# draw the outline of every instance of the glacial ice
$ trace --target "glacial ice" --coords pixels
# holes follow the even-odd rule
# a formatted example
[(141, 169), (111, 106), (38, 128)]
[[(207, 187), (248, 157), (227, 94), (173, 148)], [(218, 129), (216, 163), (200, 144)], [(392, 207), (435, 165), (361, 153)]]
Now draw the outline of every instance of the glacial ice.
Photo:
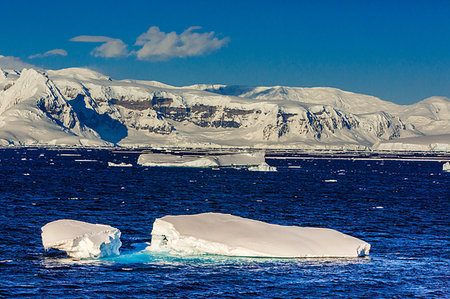
[(146, 249), (155, 252), (166, 252), (183, 255), (211, 254), (231, 256), (266, 257), (294, 258), (303, 257), (356, 257), (369, 255), (370, 244), (354, 237), (339, 232), (334, 229), (277, 225), (226, 214), (216, 213), (204, 213), (192, 215), (166, 216), (156, 219), (153, 225), (151, 245)]
[(119, 255), (119, 249), (122, 244), (120, 240), (121, 232), (116, 228), (107, 225), (97, 224), (93, 224), (75, 220), (63, 219), (51, 222), (42, 227), (42, 242), (45, 249), (54, 248), (66, 252), (69, 257), (82, 259), (93, 258), (97, 258), (109, 256)]
[(137, 164), (144, 166), (157, 166), (180, 167), (222, 167), (245, 166), (256, 166), (266, 162), (265, 161), (264, 152), (256, 152), (252, 153), (242, 153), (219, 155), (193, 156), (194, 155), (178, 155), (159, 153), (153, 153), (141, 154), (138, 159)]
[(450, 172), (450, 162), (445, 162), (447, 163), (444, 163), (442, 167), (443, 171), (448, 172)]

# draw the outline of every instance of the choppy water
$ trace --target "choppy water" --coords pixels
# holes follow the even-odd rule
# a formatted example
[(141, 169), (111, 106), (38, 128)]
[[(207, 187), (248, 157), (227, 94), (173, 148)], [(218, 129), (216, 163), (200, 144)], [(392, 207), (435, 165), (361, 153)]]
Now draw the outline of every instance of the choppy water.
[[(404, 297), (408, 296), (431, 297), (446, 297), (450, 293), (449, 272), (449, 193), (450, 173), (442, 173), (442, 162), (322, 160), (269, 160), (269, 164), (280, 167), (277, 173), (264, 173), (233, 169), (218, 170), (178, 168), (108, 167), (107, 161), (136, 163), (136, 154), (124, 152), (116, 153), (103, 150), (74, 150), (70, 151), (0, 149), (0, 201), (3, 209), (0, 215), (1, 236), (0, 247), (0, 297), (143, 297), (191, 297), (195, 296), (268, 297)], [(228, 213), (278, 224), (306, 226), (329, 227), (365, 240), (372, 245), (370, 257), (350, 259), (288, 259), (232, 258), (213, 256), (183, 258), (161, 254), (146, 254), (141, 252), (149, 240), (154, 218), (170, 214), (200, 213), (210, 211)], [(63, 218), (113, 225), (122, 231), (122, 256), (95, 261), (74, 261), (61, 254), (43, 252), (39, 228), (48, 222)]]

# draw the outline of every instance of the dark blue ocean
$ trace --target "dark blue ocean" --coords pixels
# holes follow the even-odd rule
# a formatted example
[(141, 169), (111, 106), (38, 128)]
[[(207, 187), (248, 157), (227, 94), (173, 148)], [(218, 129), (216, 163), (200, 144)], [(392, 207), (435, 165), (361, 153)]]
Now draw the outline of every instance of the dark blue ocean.
[[(268, 160), (269, 165), (278, 166), (278, 172), (266, 173), (235, 169), (154, 168), (146, 167), (108, 167), (107, 161), (136, 163), (138, 153), (125, 151), (89, 150), (1, 149), (0, 154), (0, 201), (2, 208), (0, 215), (0, 297), (252, 297), (295, 297), (299, 298), (336, 297), (402, 297), (448, 298), (450, 293), (450, 233), (449, 209), (450, 173), (442, 172), (442, 161), (398, 161), (311, 159)], [(223, 212), (277, 224), (333, 228), (369, 242), (372, 246), (370, 257), (347, 259), (293, 259), (235, 258), (216, 256), (201, 256), (181, 257), (141, 252), (151, 240), (152, 225), (155, 218), (173, 214), (191, 214), (203, 212)], [(122, 230), (121, 256), (94, 261), (75, 261), (58, 252), (45, 252), (42, 246), (40, 228), (47, 223), (59, 219), (71, 219), (110, 225)]]

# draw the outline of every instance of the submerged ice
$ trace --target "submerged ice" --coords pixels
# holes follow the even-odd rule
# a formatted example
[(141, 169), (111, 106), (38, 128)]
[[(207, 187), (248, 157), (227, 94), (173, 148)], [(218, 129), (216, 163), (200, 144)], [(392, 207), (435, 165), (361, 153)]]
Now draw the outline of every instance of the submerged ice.
[(69, 257), (76, 258), (97, 258), (118, 255), (122, 244), (120, 240), (121, 233), (118, 229), (108, 225), (96, 224), (73, 220), (63, 219), (51, 222), (42, 227), (42, 242), (45, 249), (53, 248), (66, 252)]
[(211, 254), (233, 256), (294, 258), (299, 257), (354, 257), (365, 256), (369, 254), (370, 244), (354, 237), (339, 232), (334, 229), (277, 225), (226, 214), (216, 213), (204, 213), (195, 215), (164, 216), (155, 220), (152, 232), (152, 242), (147, 250), (157, 252), (167, 252), (184, 255)]

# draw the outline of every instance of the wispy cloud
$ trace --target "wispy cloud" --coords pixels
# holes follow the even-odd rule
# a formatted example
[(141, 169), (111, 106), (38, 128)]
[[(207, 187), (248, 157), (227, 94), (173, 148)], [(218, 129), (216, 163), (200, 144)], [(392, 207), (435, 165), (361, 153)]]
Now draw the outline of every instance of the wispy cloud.
[(95, 48), (91, 51), (91, 55), (95, 57), (113, 58), (124, 57), (129, 55), (126, 44), (122, 40), (108, 37), (104, 36), (93, 36), (81, 35), (83, 36), (78, 36), (70, 39), (70, 41), (79, 42), (86, 42), (103, 43), (103, 44)]
[(180, 34), (173, 32), (167, 33), (163, 32), (156, 26), (151, 26), (149, 30), (138, 37), (134, 46), (139, 49), (130, 51), (127, 46), (122, 40), (103, 36), (91, 36), (85, 35), (74, 37), (69, 41), (80, 42), (86, 42), (103, 43), (91, 51), (91, 56), (108, 58), (134, 56), (139, 60), (168, 60), (174, 58), (179, 58), (204, 55), (219, 49), (228, 43), (229, 38), (218, 39), (213, 31), (202, 33), (192, 32), (201, 29), (200, 27), (191, 27)]
[(6, 56), (0, 55), (0, 68), (7, 70), (21, 70), (24, 68), (36, 68), (35, 66), (30, 64), (23, 61), (19, 58), (11, 56)]
[(191, 56), (199, 56), (219, 49), (225, 45), (229, 40), (228, 38), (219, 39), (216, 37), (214, 32), (198, 33), (192, 31), (200, 29), (202, 27), (190, 27), (179, 35), (175, 32), (165, 33), (160, 31), (160, 29), (156, 26), (151, 26), (149, 30), (138, 37), (135, 45), (143, 47), (136, 52), (136, 55), (139, 60), (166, 60), (177, 57), (181, 58)]
[(63, 49), (55, 49), (46, 52), (42, 54), (38, 54), (32, 55), (28, 57), (29, 59), (42, 58), (50, 56), (65, 56), (69, 55), (66, 53), (68, 52)]

